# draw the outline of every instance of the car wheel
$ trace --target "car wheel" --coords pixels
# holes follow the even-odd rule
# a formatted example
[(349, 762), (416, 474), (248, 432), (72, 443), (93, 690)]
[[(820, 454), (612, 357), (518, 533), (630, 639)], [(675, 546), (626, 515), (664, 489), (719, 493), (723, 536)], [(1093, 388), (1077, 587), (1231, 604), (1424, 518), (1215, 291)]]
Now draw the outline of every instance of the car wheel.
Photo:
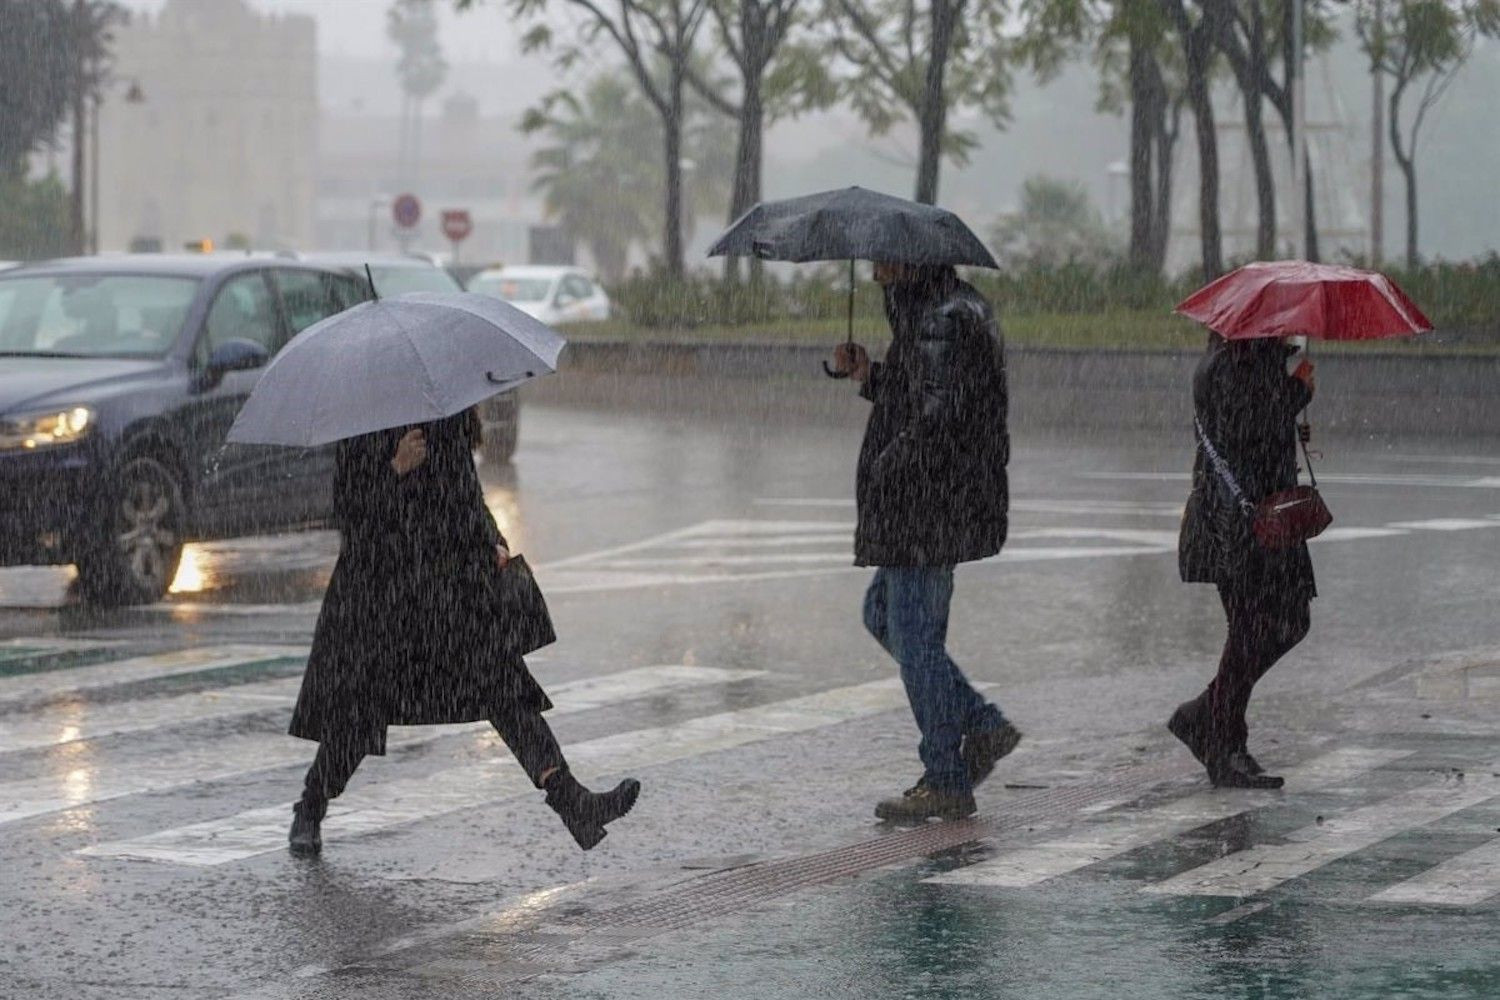
[(107, 498), (99, 534), (88, 543), (86, 555), (79, 560), (80, 584), (89, 602), (110, 606), (149, 603), (163, 598), (175, 577), (182, 554), (185, 512), (180, 485), (168, 467), (153, 458), (141, 457), (128, 461), (117, 474)]

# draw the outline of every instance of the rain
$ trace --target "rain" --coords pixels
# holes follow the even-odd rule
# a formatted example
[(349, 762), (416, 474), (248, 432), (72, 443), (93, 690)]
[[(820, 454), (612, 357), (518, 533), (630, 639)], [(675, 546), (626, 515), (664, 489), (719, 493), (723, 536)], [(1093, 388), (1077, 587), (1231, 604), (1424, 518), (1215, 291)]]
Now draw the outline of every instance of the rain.
[(1500, 989), (1500, 198), (1500, 5), (1485, 0), (0, 0), (0, 1000), (435, 998), (1142, 998), (1484, 998)]

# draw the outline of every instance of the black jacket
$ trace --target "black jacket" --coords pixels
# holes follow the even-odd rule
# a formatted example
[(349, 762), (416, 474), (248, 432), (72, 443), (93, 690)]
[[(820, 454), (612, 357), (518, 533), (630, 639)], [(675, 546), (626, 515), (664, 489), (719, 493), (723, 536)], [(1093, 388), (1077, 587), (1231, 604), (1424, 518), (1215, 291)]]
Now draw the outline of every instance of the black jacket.
[[(1288, 375), (1285, 366), (1290, 350), (1276, 339), (1215, 343), (1200, 361), (1193, 379), (1194, 410), (1210, 441), (1231, 469), (1245, 497), (1256, 504), (1269, 494), (1298, 485), (1297, 415), (1311, 400), (1311, 392), (1301, 381)], [(1180, 577), (1185, 581), (1280, 591), (1299, 589), (1311, 596), (1316, 592), (1313, 570), (1306, 544), (1282, 550), (1267, 550), (1256, 541), (1248, 519), (1209, 460), (1200, 440), (1193, 469), (1192, 487), (1184, 515), (1179, 544)]]
[(894, 339), (883, 363), (874, 364), (861, 394), (873, 402), (858, 465), (855, 555), (858, 566), (942, 566), (986, 558), (999, 552), (1007, 534), (1009, 439), (1007, 429), (1007, 392), (1003, 342), (990, 306), (976, 290), (949, 273), (938, 280), (886, 289), (886, 308)]
[(551, 706), (519, 657), (506, 655), (495, 581), (498, 573), (494, 546), (504, 540), (484, 502), (465, 429), (466, 414), (424, 426), (429, 455), (423, 464), (400, 478), (389, 465), (405, 427), (341, 441), (335, 482), (335, 510), (342, 536), (341, 552), (326, 591), (290, 733), (309, 740), (338, 739), (366, 753), (383, 754), (387, 725), (469, 722), (492, 717), (498, 704), (511, 699), (541, 711)]

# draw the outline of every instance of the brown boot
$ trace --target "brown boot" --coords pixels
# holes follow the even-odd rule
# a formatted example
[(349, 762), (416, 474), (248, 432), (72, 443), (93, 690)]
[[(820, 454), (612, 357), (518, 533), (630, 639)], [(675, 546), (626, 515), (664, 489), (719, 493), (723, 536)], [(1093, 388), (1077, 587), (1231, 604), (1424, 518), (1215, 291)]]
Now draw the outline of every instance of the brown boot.
[(875, 814), (881, 820), (900, 823), (921, 823), (931, 818), (948, 819), (960, 819), (974, 814), (978, 809), (972, 792), (958, 793), (946, 793), (931, 788), (922, 780), (917, 785), (907, 790), (900, 796), (884, 800), (877, 804)]

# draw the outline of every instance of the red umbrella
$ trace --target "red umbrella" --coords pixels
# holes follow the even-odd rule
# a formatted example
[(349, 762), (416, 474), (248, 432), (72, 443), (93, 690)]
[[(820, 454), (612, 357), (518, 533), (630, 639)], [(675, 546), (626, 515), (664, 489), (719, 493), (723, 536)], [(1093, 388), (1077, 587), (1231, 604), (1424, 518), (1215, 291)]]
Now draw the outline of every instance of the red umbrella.
[(1430, 332), (1433, 325), (1396, 284), (1379, 273), (1348, 267), (1297, 261), (1253, 262), (1203, 287), (1177, 306), (1175, 312), (1196, 320), (1228, 339), (1299, 336), (1336, 340), (1366, 340)]

